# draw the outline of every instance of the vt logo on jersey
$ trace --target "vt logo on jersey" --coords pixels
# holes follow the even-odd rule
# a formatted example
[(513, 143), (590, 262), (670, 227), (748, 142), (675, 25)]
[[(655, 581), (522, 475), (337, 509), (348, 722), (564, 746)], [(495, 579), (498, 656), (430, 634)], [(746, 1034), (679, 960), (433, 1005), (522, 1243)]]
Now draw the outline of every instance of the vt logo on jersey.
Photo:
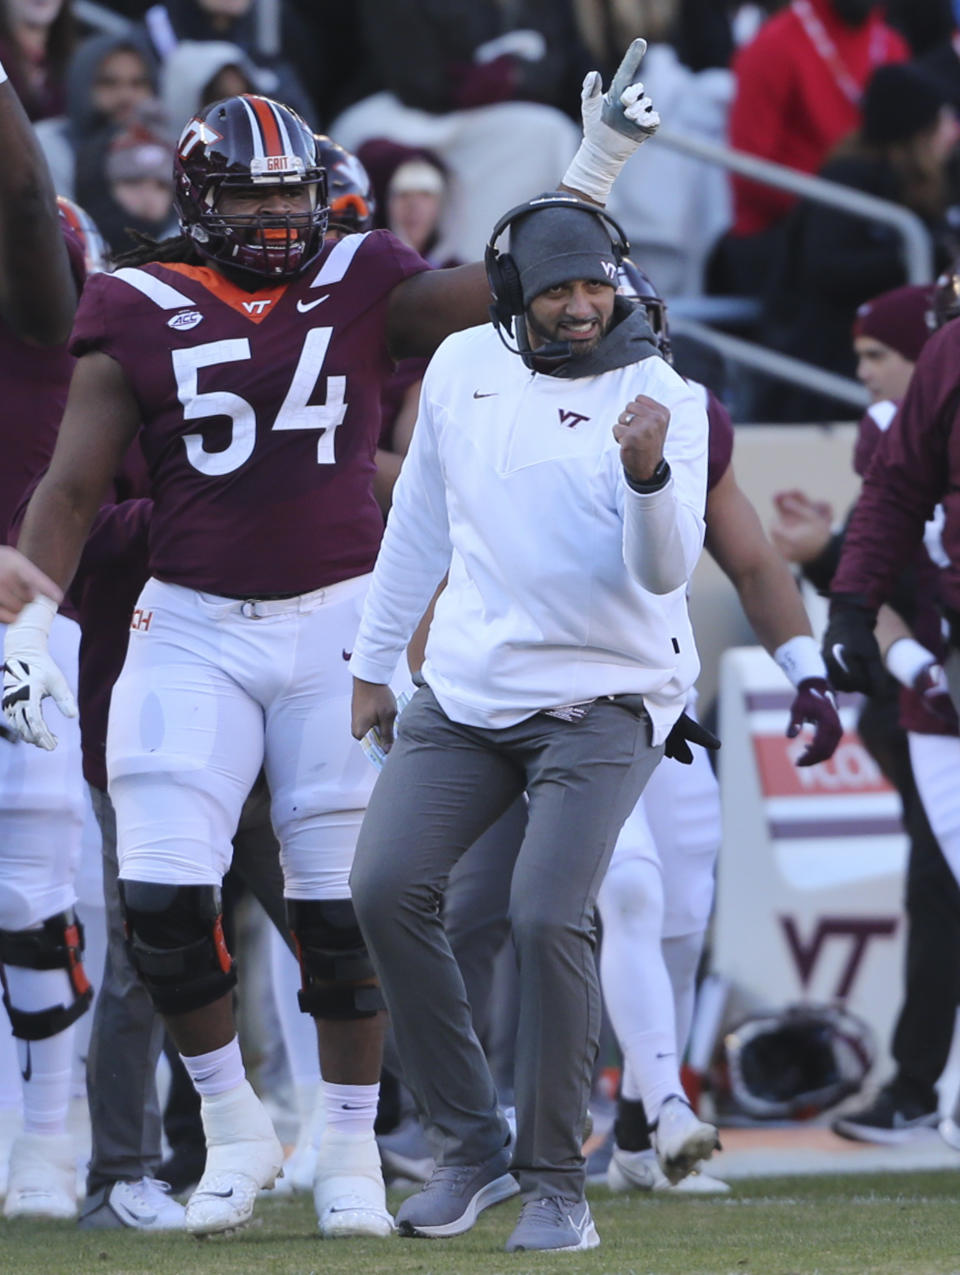
[(197, 310), (188, 310), (179, 312), (169, 319), (167, 325), (173, 329), (179, 331), (183, 331), (191, 329), (198, 325), (203, 319), (203, 315)]
[(248, 314), (262, 317), (267, 308), (273, 303), (273, 298), (267, 298), (242, 302), (243, 309)]
[(575, 412), (558, 409), (559, 420), (562, 425), (566, 425), (570, 428), (574, 428), (579, 424), (589, 421), (590, 417)]

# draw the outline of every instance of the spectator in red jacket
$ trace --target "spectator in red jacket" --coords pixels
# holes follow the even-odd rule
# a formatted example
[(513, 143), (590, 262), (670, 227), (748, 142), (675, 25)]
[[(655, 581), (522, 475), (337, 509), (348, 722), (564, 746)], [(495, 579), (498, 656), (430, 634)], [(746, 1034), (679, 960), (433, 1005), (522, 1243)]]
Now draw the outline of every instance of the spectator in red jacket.
[[(730, 143), (736, 148), (808, 173), (816, 173), (836, 143), (860, 125), (860, 96), (872, 72), (881, 64), (906, 60), (910, 52), (903, 38), (885, 23), (878, 0), (792, 0), (791, 4), (768, 20), (754, 40), (740, 51), (733, 64), (737, 85), (730, 121)], [(780, 223), (795, 199), (783, 191), (734, 177), (734, 224), (727, 243), (731, 287), (751, 293), (766, 261), (764, 234)]]

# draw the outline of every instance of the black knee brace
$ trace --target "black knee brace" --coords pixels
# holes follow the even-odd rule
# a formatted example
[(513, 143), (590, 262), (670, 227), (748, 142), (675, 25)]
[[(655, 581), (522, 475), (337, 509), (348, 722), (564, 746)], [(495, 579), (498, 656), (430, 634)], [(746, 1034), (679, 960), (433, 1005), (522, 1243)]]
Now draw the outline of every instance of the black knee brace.
[(120, 880), (119, 885), (124, 911), (129, 955), (157, 1010), (164, 1015), (186, 1013), (213, 1003), (232, 989), (237, 981), (234, 963), (227, 948), (222, 927), (221, 891), (216, 885), (184, 886)]
[(303, 901), (287, 899), (286, 903), (288, 920), (296, 945), (302, 980), (298, 1001), (302, 1011), (318, 1018), (336, 1020), (370, 1018), (385, 1006), (378, 986), (356, 985), (376, 977), (350, 900)]
[[(10, 1020), (13, 1036), (26, 1041), (42, 1040), (58, 1034), (74, 1023), (88, 1008), (92, 999), (92, 989), (82, 966), (83, 942), (83, 928), (72, 908), (47, 918), (38, 929), (16, 931), (0, 930), (0, 979), (3, 989), (3, 1002)], [(68, 1005), (55, 1005), (36, 1011), (26, 1011), (12, 1005), (3, 966), (10, 966), (38, 970), (62, 969), (66, 970), (74, 1000)]]

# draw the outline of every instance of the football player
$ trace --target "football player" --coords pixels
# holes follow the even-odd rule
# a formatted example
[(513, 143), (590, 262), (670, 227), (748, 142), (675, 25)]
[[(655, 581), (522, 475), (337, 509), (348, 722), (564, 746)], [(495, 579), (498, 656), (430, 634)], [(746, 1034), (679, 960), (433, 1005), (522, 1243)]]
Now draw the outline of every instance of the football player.
[[(906, 923), (903, 1000), (889, 1047), (896, 1068), (872, 1098), (844, 1112), (831, 1124), (836, 1134), (856, 1140), (899, 1144), (925, 1137), (939, 1119), (937, 1084), (949, 1057), (960, 982), (960, 858), (955, 780), (958, 758), (957, 720), (948, 695), (942, 662), (946, 649), (938, 601), (940, 568), (946, 564), (939, 536), (944, 512), (939, 508), (924, 529), (924, 541), (878, 614), (877, 632), (889, 675), (880, 690), (863, 703), (856, 726), (862, 740), (900, 795), (909, 845), (905, 886)], [(853, 332), (859, 375), (873, 399), (859, 425), (853, 456), (854, 470), (864, 476), (910, 385), (919, 357), (934, 331), (956, 316), (957, 276), (951, 270), (933, 286), (907, 285), (873, 298), (859, 308)], [(832, 510), (793, 489), (775, 497), (780, 520), (773, 535), (785, 556), (801, 564), (805, 578), (823, 593), (828, 591), (842, 551), (844, 531), (834, 531)]]
[(338, 239), (350, 234), (363, 233), (373, 229), (376, 206), (369, 175), (359, 159), (330, 138), (322, 134), (317, 136), (318, 161), (326, 170), (330, 213), (326, 237)]
[[(64, 723), (63, 746), (57, 756), (20, 746), (11, 731), (0, 732), (0, 979), (22, 1071), (23, 1124), (11, 1147), (5, 1216), (71, 1217), (76, 1211), (74, 1148), (67, 1126), (76, 1021), (90, 1004), (91, 992), (80, 960), (84, 937), (75, 913), (75, 878), (80, 856), (84, 803), (77, 722)], [(82, 249), (60, 216), (46, 164), (16, 95), (0, 66), (0, 304), (0, 390), (4, 403), (0, 473), (0, 541), (5, 540), (13, 513), (24, 492), (52, 453), (73, 364), (65, 346), (84, 274)], [(0, 561), (0, 622), (10, 622), (23, 605), (44, 615), (52, 650), (62, 671), (53, 691), (59, 702), (69, 708), (76, 682), (79, 629), (74, 618), (58, 613), (61, 589), (28, 566), (12, 547), (4, 547)]]
[(14, 620), (24, 606), (39, 594), (45, 594), (58, 603), (62, 598), (62, 592), (44, 573), (40, 571), (14, 547), (0, 544), (0, 624), (7, 624)]
[[(283, 1154), (268, 1116), (245, 1078), (231, 1009), (236, 973), (221, 930), (219, 889), (240, 807), (263, 762), (272, 794), (272, 818), (280, 839), (290, 922), (302, 961), (301, 1008), (316, 1019), (327, 1114), (314, 1194), (323, 1235), (391, 1233), (374, 1133), (384, 1011), (349, 894), (347, 875), (373, 772), (351, 738), (348, 661), (383, 522), (371, 490), (382, 384), (396, 357), (429, 353), (449, 331), (483, 321), (490, 298), (482, 265), (436, 272), (386, 231), (324, 243), (329, 207), (315, 136), (293, 110), (263, 97), (245, 94), (210, 104), (182, 130), (173, 164), (181, 235), (128, 257), (114, 274), (95, 276), (79, 310), (71, 347), (78, 360), (54, 460), (26, 515), (21, 545), (59, 583), (70, 579), (101, 496), (140, 425), (155, 498), (150, 537), (151, 577), (133, 614), (127, 660), (112, 697), (108, 739), (108, 784), (117, 815), (121, 883), (132, 955), (199, 1091), (208, 1150), (205, 1172), (187, 1206), (186, 1228), (197, 1235), (232, 1229), (249, 1219), (257, 1192), (275, 1181)], [(643, 50), (638, 40), (611, 88), (613, 117), (632, 137), (601, 121), (601, 85), (595, 72), (584, 86), (584, 152), (567, 173), (583, 179), (583, 194), (602, 200), (619, 167), (649, 131), (651, 103), (631, 80)], [(25, 739), (49, 742), (39, 705), (57, 676), (46, 647), (47, 611), (32, 602), (7, 636), (7, 710)]]
[[(677, 1068), (685, 1050), (692, 1022), (697, 971), (714, 895), (714, 871), (721, 835), (718, 787), (705, 751), (692, 749), (691, 765), (660, 765), (621, 833), (598, 899), (603, 928), (601, 979), (605, 1001), (624, 1056), (624, 1072), (607, 1183), (615, 1190), (667, 1188), (670, 1184), (652, 1151), (645, 1113), (678, 1083)], [(786, 733), (794, 738), (807, 723), (815, 732), (796, 763), (805, 767), (830, 758), (841, 738), (842, 728), (803, 604), (788, 567), (766, 537), (755, 510), (739, 486), (732, 466), (734, 433), (729, 414), (713, 393), (695, 382), (687, 382), (703, 400), (710, 424), (705, 547), (734, 585), (757, 636), (797, 688)], [(647, 276), (628, 260), (622, 290), (644, 305), (663, 357), (671, 359), (666, 306)], [(698, 1193), (725, 1190), (727, 1186), (707, 1174), (693, 1174), (676, 1188)]]
[(960, 337), (960, 326), (956, 322), (959, 272), (956, 263), (938, 282), (934, 308), (939, 329), (922, 349), (903, 401), (878, 444), (847, 526), (838, 566), (831, 583), (830, 616), (822, 647), (834, 684), (841, 689), (874, 694), (881, 692), (886, 674), (874, 630), (881, 605), (892, 597), (898, 580), (923, 542), (925, 526), (939, 504), (943, 507), (942, 548), (945, 563), (939, 579), (940, 607), (949, 627), (949, 653), (944, 665), (953, 704), (960, 713), (960, 553), (956, 483), (960, 468), (954, 436), (958, 401), (958, 378), (955, 354)]

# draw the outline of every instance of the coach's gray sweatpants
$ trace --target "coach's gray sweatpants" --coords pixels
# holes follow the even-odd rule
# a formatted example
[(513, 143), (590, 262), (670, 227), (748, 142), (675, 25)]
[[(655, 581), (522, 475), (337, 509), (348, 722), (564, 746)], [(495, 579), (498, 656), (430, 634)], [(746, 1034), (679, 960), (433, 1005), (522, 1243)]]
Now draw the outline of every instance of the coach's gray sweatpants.
[(621, 827), (664, 751), (650, 745), (650, 722), (638, 696), (598, 701), (581, 721), (566, 722), (540, 714), (500, 731), (451, 722), (427, 687), (421, 688), (403, 713), (397, 740), (376, 785), (361, 829), (351, 881), (353, 901), (383, 987), (407, 1083), (433, 1130), (439, 1164), (474, 1164), (491, 1156), (505, 1143), (506, 1126), (499, 1114), (494, 1083), (473, 1028), (463, 981), (440, 920), (439, 906), (452, 866), (525, 789), (529, 799), (528, 825), (510, 883), (510, 923), (520, 971), (520, 1015), (516, 1055), (517, 1142), (513, 1166), (527, 1199), (555, 1195), (574, 1201), (582, 1199), (585, 1174), (580, 1145), (600, 1027), (600, 995), (593, 955), (595, 900)]
[[(154, 1075), (164, 1036), (164, 1024), (130, 961), (125, 942), (123, 911), (118, 886), (116, 815), (107, 794), (92, 786), (90, 791), (103, 839), (103, 872), (107, 925), (107, 956), (95, 1008), (87, 1066), (87, 1092), (91, 1123), (92, 1152), (87, 1181), (87, 1196), (119, 1180), (133, 1181), (154, 1176), (161, 1159), (161, 1119)], [(291, 947), (285, 915), (279, 849), (270, 820), (270, 794), (261, 772), (244, 805), (233, 844), (233, 866)]]

